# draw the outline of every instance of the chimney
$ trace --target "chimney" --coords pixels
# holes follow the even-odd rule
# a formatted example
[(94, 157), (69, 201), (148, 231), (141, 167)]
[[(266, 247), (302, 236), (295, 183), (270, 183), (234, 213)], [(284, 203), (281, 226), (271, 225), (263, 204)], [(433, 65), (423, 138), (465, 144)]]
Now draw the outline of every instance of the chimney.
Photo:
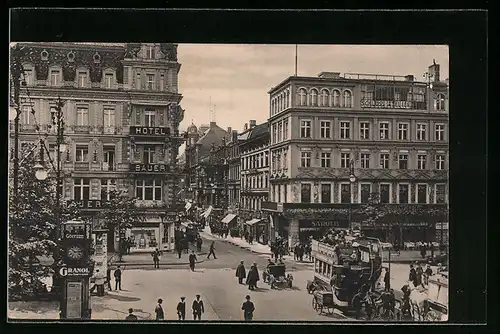
[(248, 123), (245, 123), (244, 126), (244, 131), (248, 130)]
[(250, 120), (249, 123), (249, 128), (251, 129), (256, 126), (256, 120)]
[(318, 77), (321, 78), (338, 79), (340, 78), (340, 72), (322, 72), (318, 74)]
[(237, 142), (238, 132), (237, 130), (232, 130), (231, 134), (232, 136), (232, 140), (233, 142)]
[(435, 63), (435, 60), (433, 60), (433, 63), (430, 67), (429, 65), (428, 72), (431, 76), (432, 74), (433, 82), (440, 82), (440, 65)]
[(227, 133), (230, 134), (231, 134), (232, 130), (232, 128), (230, 127), (227, 128)]
[(215, 121), (211, 121), (210, 124), (210, 128), (216, 127), (217, 126)]
[(405, 80), (409, 82), (413, 82), (414, 80), (414, 75), (406, 75), (405, 78)]

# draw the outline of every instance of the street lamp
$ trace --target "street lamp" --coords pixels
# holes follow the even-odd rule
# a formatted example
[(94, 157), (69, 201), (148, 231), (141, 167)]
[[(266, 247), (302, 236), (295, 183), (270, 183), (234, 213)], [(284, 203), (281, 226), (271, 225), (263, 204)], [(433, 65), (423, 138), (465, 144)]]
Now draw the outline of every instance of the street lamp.
[(352, 231), (352, 206), (353, 190), (353, 186), (355, 181), (356, 183), (356, 178), (354, 174), (354, 160), (351, 159), (350, 162), (350, 174), (349, 178), (350, 184), (350, 189), (349, 208), (349, 231), (353, 232)]

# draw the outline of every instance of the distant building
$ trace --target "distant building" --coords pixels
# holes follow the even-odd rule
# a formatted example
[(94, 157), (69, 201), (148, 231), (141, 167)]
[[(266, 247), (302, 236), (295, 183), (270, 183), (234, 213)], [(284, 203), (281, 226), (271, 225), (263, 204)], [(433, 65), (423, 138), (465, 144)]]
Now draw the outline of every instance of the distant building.
[[(403, 77), (380, 75), (346, 74), (323, 72), (317, 77), (290, 77), (270, 90), (270, 112), (269, 123), (271, 135), (270, 152), (270, 201), (262, 204), (262, 208), (271, 215), (271, 239), (278, 235), (288, 238), (290, 247), (314, 234), (319, 235), (329, 228), (346, 229), (350, 227), (363, 230), (366, 234), (399, 244), (411, 241), (428, 241), (447, 242), (448, 165), (449, 106), (448, 84), (439, 79), (439, 65), (435, 64), (428, 68), (433, 79), (428, 82), (418, 82), (410, 75)], [(368, 202), (377, 200), (386, 215), (375, 223), (369, 223), (364, 209)], [(351, 172), (355, 180), (350, 181)]]

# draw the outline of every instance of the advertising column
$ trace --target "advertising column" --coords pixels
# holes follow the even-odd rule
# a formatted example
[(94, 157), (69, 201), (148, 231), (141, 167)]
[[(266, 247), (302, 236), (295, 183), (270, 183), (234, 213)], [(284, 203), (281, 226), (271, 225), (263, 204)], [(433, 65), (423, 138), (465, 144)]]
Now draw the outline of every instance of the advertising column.
[(293, 248), (299, 241), (299, 220), (295, 218), (291, 218), (290, 220), (288, 234), (288, 246), (289, 248)]

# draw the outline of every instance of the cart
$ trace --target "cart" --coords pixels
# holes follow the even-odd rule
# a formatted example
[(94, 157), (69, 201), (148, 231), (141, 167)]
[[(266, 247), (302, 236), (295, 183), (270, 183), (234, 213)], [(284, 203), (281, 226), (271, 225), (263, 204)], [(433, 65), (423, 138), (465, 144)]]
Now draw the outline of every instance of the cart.
[(271, 289), (283, 286), (287, 286), (288, 288), (292, 288), (293, 284), (293, 275), (285, 273), (285, 265), (272, 265), (267, 268), (265, 274), (264, 281), (270, 285)]
[(314, 310), (318, 312), (318, 314), (323, 314), (325, 310), (327, 314), (333, 314), (334, 308), (335, 308), (335, 304), (333, 298), (333, 294), (332, 292), (324, 291), (314, 291), (312, 301), (312, 306)]

